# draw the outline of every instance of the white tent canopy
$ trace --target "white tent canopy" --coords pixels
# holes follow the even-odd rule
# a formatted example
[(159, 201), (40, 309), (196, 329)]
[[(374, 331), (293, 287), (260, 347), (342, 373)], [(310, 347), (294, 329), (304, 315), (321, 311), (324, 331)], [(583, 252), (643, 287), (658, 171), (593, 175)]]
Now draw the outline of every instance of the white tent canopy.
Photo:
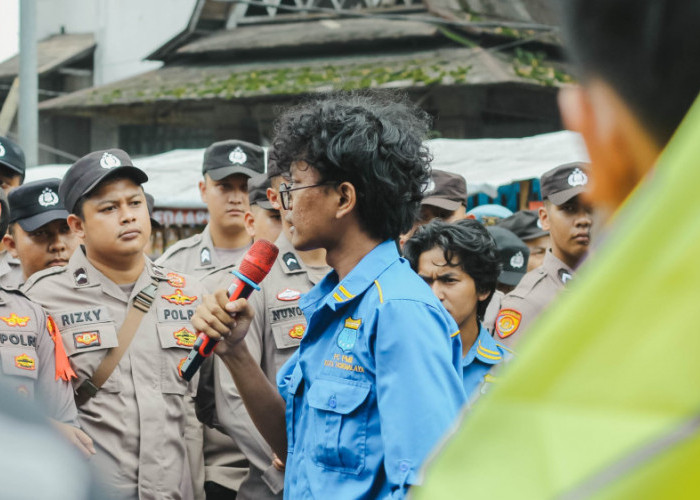
[[(433, 168), (459, 173), (466, 178), (470, 195), (481, 191), (494, 198), (498, 186), (538, 177), (546, 171), (556, 166), (573, 161), (587, 161), (587, 155), (581, 137), (573, 132), (564, 131), (524, 138), (508, 139), (438, 139), (427, 142), (434, 157)], [(134, 164), (148, 174), (149, 180), (144, 186), (145, 190), (153, 195), (158, 207), (181, 208), (205, 208), (199, 196), (198, 183), (201, 179), (201, 167), (204, 149), (176, 150), (153, 156), (134, 159)], [(50, 177), (62, 178), (69, 165), (47, 165), (28, 169), (25, 181), (30, 181)]]

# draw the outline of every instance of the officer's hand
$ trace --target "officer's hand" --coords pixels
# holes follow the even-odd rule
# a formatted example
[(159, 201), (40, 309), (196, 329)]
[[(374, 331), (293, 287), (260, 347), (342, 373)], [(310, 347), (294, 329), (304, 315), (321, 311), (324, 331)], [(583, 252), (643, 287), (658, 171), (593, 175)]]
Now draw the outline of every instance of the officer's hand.
[(273, 453), (273, 459), (272, 464), (275, 468), (276, 470), (280, 471), (284, 471), (285, 469), (285, 464), (277, 455)]
[(82, 430), (69, 424), (57, 421), (52, 419), (51, 421), (55, 428), (74, 446), (82, 453), (85, 458), (88, 458), (97, 453), (94, 447), (93, 440)]
[(215, 352), (221, 356), (232, 351), (235, 345), (239, 343), (245, 336), (252, 320), (254, 314), (246, 299), (239, 299), (230, 303), (225, 289), (217, 290), (213, 295), (205, 295), (202, 302), (197, 308), (191, 321), (193, 326), (197, 331), (205, 334), (216, 341), (224, 340), (217, 345)]

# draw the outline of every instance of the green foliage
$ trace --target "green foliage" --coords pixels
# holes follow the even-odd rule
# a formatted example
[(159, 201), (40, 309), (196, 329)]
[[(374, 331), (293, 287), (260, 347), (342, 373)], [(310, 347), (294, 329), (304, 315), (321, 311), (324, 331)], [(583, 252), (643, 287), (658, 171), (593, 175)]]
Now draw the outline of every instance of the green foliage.
[(571, 76), (556, 68), (552, 65), (545, 62), (546, 55), (542, 52), (531, 52), (517, 48), (515, 52), (515, 56), (513, 60), (513, 67), (516, 74), (521, 77), (533, 80), (542, 85), (549, 86), (553, 86), (565, 83), (570, 83), (574, 81)]

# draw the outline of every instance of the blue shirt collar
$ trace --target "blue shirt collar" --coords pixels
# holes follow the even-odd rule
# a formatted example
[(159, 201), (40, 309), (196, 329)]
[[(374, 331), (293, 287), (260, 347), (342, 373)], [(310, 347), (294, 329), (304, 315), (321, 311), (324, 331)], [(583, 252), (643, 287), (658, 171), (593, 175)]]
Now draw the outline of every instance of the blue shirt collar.
[(315, 309), (320, 309), (323, 305), (327, 305), (335, 311), (351, 302), (373, 284), (376, 279), (393, 263), (400, 258), (395, 241), (387, 240), (377, 246), (367, 254), (360, 261), (341, 282), (338, 282), (338, 274), (334, 271), (330, 272), (325, 278), (300, 299), (300, 308), (306, 309), (318, 303)]
[(504, 355), (503, 349), (493, 338), (481, 323), (478, 336), (476, 340), (462, 360), (462, 366), (465, 367), (469, 365), (476, 359), (484, 363), (494, 365), (503, 361)]

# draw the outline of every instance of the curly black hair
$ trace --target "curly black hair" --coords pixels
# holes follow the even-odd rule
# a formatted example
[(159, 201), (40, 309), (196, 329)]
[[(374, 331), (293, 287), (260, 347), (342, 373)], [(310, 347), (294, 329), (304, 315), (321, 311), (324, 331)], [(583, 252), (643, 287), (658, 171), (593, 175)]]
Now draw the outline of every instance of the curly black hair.
[(403, 248), (404, 257), (408, 260), (413, 270), (417, 272), (420, 255), (436, 247), (441, 248), (446, 262), (452, 266), (458, 266), (474, 280), (476, 290), (479, 294), (489, 292), (488, 297), (477, 304), (477, 319), (482, 320), (489, 302), (496, 288), (498, 277), (502, 267), (498, 254), (495, 241), (483, 225), (476, 220), (466, 219), (453, 223), (448, 223), (436, 219), (418, 229), (415, 233), (405, 244)]
[(410, 229), (418, 214), (423, 191), (429, 179), (431, 156), (423, 142), (431, 123), (429, 116), (400, 93), (382, 91), (332, 93), (311, 99), (287, 110), (275, 121), (273, 145), (277, 167), (284, 172), (288, 172), (293, 162), (303, 160), (319, 171), (322, 182), (351, 182), (357, 193), (358, 217), (363, 228), (371, 237), (383, 240), (395, 239)]

